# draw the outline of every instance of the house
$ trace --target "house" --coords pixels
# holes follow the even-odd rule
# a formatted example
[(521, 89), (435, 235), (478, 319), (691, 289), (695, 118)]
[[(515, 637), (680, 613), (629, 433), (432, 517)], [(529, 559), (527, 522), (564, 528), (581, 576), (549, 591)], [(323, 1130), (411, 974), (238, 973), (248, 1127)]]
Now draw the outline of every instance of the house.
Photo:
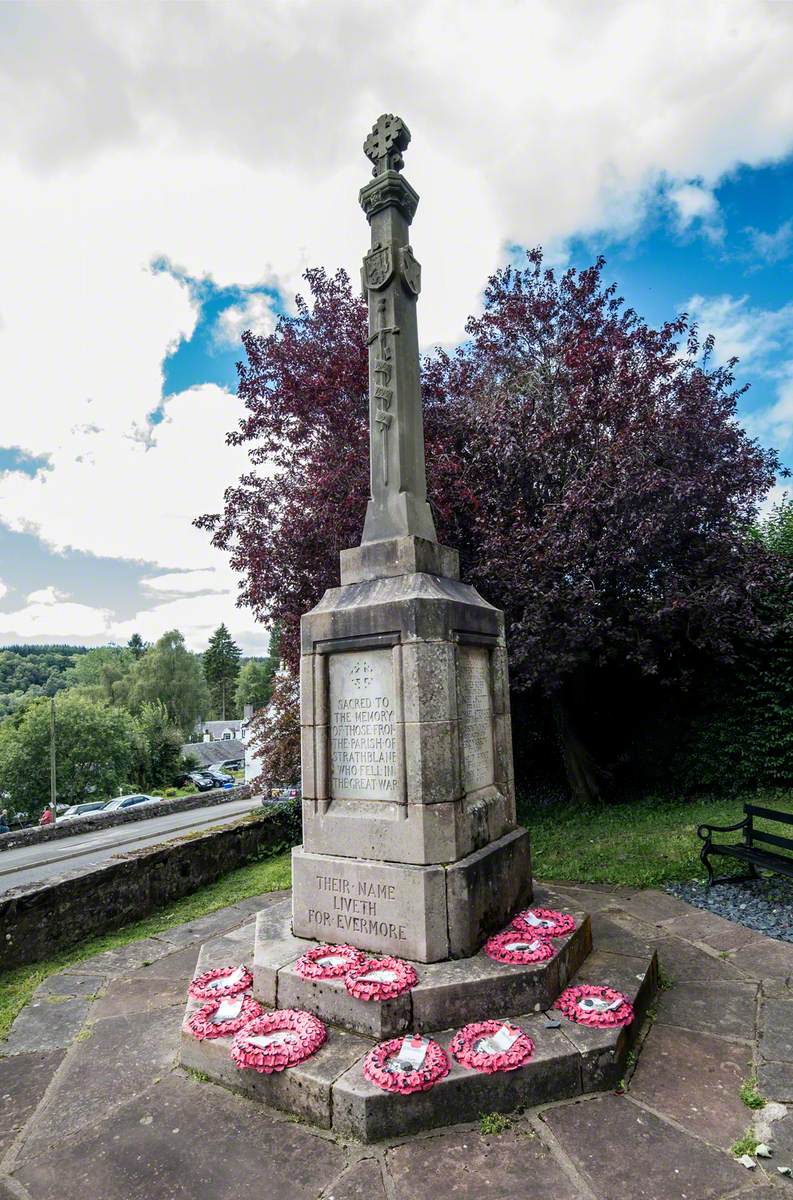
[(182, 754), (197, 760), (199, 765), (198, 769), (204, 769), (231, 760), (243, 761), (245, 750), (241, 740), (236, 738), (228, 739), (223, 738), (215, 741), (206, 740), (182, 744)]
[(244, 714), (241, 724), (240, 737), (244, 750), (245, 773), (244, 777), (245, 783), (249, 783), (259, 775), (261, 767), (258, 759), (253, 757), (250, 735), (250, 726), (253, 715), (253, 705), (245, 705)]
[(201, 721), (196, 730), (196, 741), (203, 741), (207, 742), (236, 740), (240, 739), (240, 732), (242, 721), (234, 719)]

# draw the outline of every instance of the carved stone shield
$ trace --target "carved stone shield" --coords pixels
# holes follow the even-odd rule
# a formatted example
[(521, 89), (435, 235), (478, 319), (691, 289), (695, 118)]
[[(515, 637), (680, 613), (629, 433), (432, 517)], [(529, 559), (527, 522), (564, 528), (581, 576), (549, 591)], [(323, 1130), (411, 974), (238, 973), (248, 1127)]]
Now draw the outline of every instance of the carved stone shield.
[(402, 280), (409, 291), (416, 295), (420, 294), (421, 286), (421, 266), (414, 256), (411, 248), (407, 246), (402, 248), (400, 252), (400, 263)]
[(394, 267), (392, 251), (390, 245), (375, 247), (364, 257), (362, 274), (365, 289), (381, 289), (388, 283), (394, 273)]

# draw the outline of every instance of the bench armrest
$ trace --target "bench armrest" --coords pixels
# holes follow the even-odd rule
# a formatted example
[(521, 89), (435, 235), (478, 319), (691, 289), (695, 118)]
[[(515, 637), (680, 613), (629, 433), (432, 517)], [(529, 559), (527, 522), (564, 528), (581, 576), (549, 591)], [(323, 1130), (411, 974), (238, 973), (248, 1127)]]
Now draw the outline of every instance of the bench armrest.
[(703, 840), (710, 840), (713, 832), (728, 832), (741, 830), (745, 828), (749, 822), (749, 818), (747, 817), (735, 824), (726, 826), (721, 826), (710, 824), (702, 824), (697, 827), (697, 835)]

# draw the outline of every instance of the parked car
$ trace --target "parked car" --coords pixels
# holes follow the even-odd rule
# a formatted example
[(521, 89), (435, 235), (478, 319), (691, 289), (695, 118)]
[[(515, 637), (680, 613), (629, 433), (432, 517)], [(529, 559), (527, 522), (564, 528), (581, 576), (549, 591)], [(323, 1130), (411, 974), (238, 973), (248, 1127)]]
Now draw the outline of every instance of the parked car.
[(216, 766), (212, 766), (207, 769), (206, 774), (210, 776), (215, 782), (215, 786), (220, 786), (229, 785), (234, 783), (233, 777)]
[(107, 802), (103, 807), (104, 812), (125, 810), (132, 807), (144, 804), (159, 804), (161, 798), (144, 794), (130, 794), (132, 795), (121, 796)]
[(282, 800), (301, 799), (301, 789), (298, 785), (291, 787), (281, 788), (279, 798)]
[(69, 806), (63, 814), (58, 817), (58, 821), (67, 820), (71, 820), (89, 813), (100, 811), (105, 808), (105, 802), (101, 801), (94, 801), (92, 802), (86, 802)]
[(235, 771), (244, 769), (244, 759), (231, 759), (218, 763), (217, 766), (220, 770), (227, 771)]
[(190, 785), (194, 786), (200, 792), (211, 790), (218, 786), (217, 782), (211, 774), (205, 770), (192, 772), (190, 775)]

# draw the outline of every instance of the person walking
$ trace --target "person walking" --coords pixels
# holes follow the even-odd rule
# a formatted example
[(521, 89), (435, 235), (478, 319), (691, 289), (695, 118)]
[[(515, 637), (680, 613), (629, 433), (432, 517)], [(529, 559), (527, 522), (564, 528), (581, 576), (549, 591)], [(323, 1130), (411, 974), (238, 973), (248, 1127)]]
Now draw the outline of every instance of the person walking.
[(3, 809), (0, 813), (0, 834), (10, 832), (10, 826), (8, 820), (7, 810)]

